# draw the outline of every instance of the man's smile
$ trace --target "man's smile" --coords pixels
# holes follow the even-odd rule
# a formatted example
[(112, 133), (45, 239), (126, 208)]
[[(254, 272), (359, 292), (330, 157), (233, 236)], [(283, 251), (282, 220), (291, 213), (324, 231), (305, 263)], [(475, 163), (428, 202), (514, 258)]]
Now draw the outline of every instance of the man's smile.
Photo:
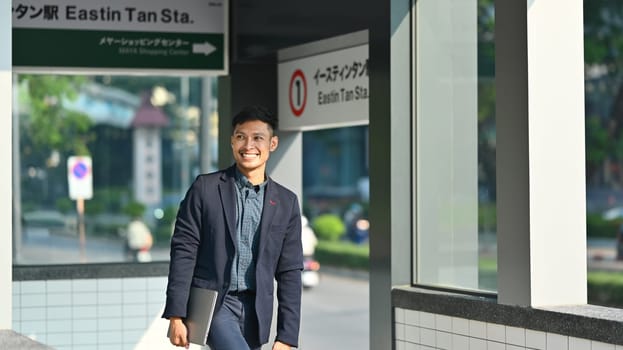
[(259, 157), (259, 153), (241, 153), (242, 157), (245, 159), (254, 159)]

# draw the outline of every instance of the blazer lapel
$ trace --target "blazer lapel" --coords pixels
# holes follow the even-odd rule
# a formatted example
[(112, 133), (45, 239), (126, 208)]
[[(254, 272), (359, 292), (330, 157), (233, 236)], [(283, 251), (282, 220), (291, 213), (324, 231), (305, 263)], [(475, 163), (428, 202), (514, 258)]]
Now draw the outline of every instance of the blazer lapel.
[(260, 252), (259, 256), (261, 256), (261, 252), (263, 251), (267, 241), (270, 226), (273, 220), (273, 218), (280, 204), (278, 198), (276, 188), (270, 177), (266, 186), (266, 190), (260, 224), (259, 241), (258, 252)]
[(235, 247), (237, 247), (236, 230), (236, 206), (235, 178), (233, 174), (234, 169), (231, 167), (220, 176), (222, 181), (219, 185), (219, 194), (223, 209), (228, 231)]

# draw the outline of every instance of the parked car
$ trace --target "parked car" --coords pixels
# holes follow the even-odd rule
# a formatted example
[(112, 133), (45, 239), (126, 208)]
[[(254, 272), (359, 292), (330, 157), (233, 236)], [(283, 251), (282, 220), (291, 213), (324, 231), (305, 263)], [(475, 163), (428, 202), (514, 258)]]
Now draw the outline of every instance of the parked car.
[(77, 219), (75, 215), (67, 215), (55, 210), (40, 209), (26, 212), (22, 215), (22, 223), (27, 236), (31, 230), (44, 231), (48, 234), (62, 234), (77, 235)]

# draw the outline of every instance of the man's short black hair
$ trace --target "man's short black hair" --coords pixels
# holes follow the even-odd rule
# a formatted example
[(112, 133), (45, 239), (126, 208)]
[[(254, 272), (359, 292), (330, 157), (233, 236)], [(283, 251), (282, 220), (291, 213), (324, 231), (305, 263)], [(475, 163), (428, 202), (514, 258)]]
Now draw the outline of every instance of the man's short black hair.
[(276, 116), (269, 111), (266, 107), (258, 105), (252, 105), (244, 108), (237, 114), (236, 114), (232, 120), (232, 130), (234, 130), (237, 125), (244, 123), (248, 121), (253, 121), (258, 120), (267, 123), (273, 131), (277, 129), (278, 123)]

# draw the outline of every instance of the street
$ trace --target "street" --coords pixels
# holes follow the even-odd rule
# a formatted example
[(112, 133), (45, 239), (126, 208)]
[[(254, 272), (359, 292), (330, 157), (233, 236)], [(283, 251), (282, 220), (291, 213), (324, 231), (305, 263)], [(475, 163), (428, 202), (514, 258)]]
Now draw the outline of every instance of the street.
[(301, 338), (301, 350), (332, 349), (354, 350), (369, 349), (369, 284), (367, 280), (330, 273), (322, 273), (320, 284), (315, 288), (303, 291)]
[[(302, 316), (299, 350), (325, 350), (330, 349), (353, 350), (362, 350), (369, 349), (369, 325), (368, 288), (369, 284), (365, 274), (353, 274), (357, 277), (350, 277), (351, 273), (338, 270), (327, 269), (322, 273), (320, 284), (312, 289), (303, 290), (302, 307)], [(169, 323), (157, 315), (137, 345), (133, 350), (166, 350), (181, 349), (171, 345), (163, 336), (166, 332)], [(277, 321), (274, 317), (270, 337), (271, 341), (275, 336), (274, 328)], [(199, 346), (191, 344), (190, 350), (210, 350), (207, 348), (203, 349)], [(271, 350), (272, 342), (261, 348), (265, 350)]]
[[(316, 350), (340, 348), (346, 350), (369, 349), (369, 283), (366, 273), (358, 273), (327, 267), (321, 267), (320, 285), (303, 291), (302, 304), (302, 317), (300, 335), (300, 350)], [(34, 234), (30, 232), (21, 250), (22, 263), (30, 264), (63, 263), (77, 263), (81, 261), (79, 244), (76, 237), (49, 235), (44, 233)], [(124, 260), (122, 241), (111, 241), (92, 238), (86, 241), (85, 254), (88, 262), (120, 262)], [(166, 331), (167, 323), (157, 315), (153, 323), (135, 349), (175, 349), (162, 336)], [(168, 260), (168, 249), (158, 248), (152, 251), (153, 260)], [(271, 338), (274, 339), (275, 316)], [(269, 350), (270, 346), (266, 345), (262, 349)], [(192, 349), (200, 349), (193, 345)]]
[[(303, 291), (302, 310), (302, 321), (300, 335), (300, 350), (318, 350), (338, 348), (343, 349), (369, 349), (369, 283), (367, 274), (350, 272), (325, 266), (321, 268), (321, 280), (319, 286)], [(30, 233), (24, 241), (21, 251), (22, 263), (30, 264), (61, 263), (76, 263), (80, 261), (79, 245), (75, 237)], [(587, 261), (589, 270), (623, 270), (623, 262), (616, 260), (615, 241), (606, 239), (590, 239), (587, 246)], [(122, 241), (110, 241), (91, 238), (86, 241), (86, 254), (88, 262), (124, 261)], [(157, 317), (136, 349), (174, 349), (161, 338), (166, 330), (166, 323)], [(152, 251), (153, 260), (166, 260), (168, 256), (168, 249), (158, 248)], [(269, 350), (270, 346), (265, 346), (263, 350)], [(274, 339), (274, 332), (270, 339)]]

